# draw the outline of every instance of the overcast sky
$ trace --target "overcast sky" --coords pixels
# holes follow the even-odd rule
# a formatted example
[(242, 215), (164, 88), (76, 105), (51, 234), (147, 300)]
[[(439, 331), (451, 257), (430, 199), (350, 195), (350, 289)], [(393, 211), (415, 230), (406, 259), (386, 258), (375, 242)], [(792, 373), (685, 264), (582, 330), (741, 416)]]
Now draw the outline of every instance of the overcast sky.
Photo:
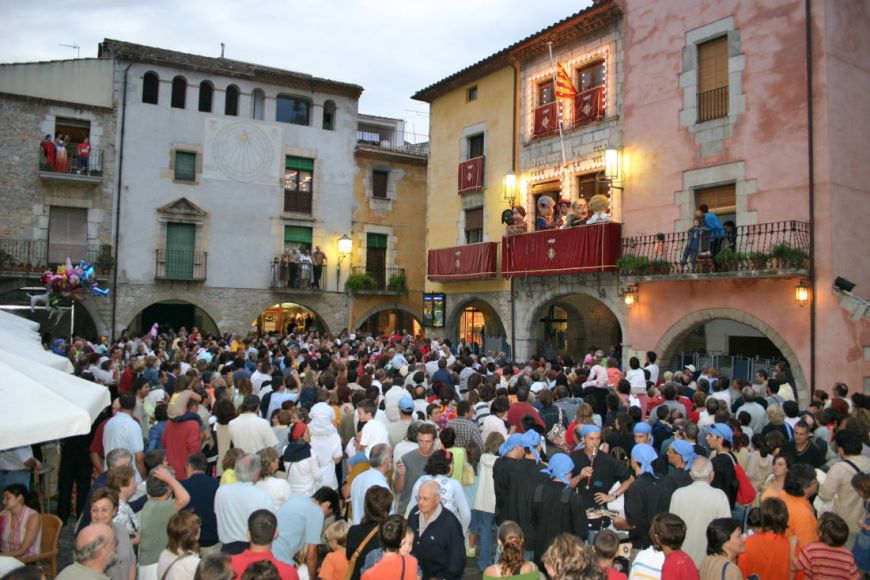
[(411, 94), (591, 4), (589, 0), (545, 0), (535, 3), (525, 0), (291, 0), (127, 0), (0, 0), (0, 63), (75, 58), (75, 50), (58, 44), (78, 44), (81, 57), (96, 57), (98, 43), (105, 37), (203, 55), (220, 56), (220, 42), (226, 43), (226, 57), (268, 65), (361, 85), (366, 89), (361, 97), (360, 112), (406, 119), (416, 133), (427, 132), (427, 104), (409, 100)]

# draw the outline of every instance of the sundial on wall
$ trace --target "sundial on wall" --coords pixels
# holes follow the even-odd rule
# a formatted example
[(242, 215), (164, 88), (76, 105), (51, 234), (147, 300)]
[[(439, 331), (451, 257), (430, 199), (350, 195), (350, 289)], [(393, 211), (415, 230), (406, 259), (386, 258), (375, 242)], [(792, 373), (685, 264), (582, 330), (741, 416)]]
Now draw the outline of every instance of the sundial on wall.
[(266, 134), (257, 127), (240, 123), (234, 123), (218, 130), (214, 138), (214, 154), (216, 165), (223, 174), (231, 179), (242, 181), (252, 181), (266, 174), (272, 162), (273, 152), (272, 143)]

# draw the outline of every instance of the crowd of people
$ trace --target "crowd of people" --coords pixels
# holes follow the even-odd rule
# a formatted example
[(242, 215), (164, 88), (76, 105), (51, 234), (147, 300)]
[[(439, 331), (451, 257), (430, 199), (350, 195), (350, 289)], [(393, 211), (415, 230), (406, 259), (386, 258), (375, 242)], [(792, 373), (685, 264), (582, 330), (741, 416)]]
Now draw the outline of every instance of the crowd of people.
[[(595, 347), (575, 359), (534, 357), (520, 365), (500, 353), (480, 353), (476, 347), (397, 333), (382, 337), (305, 333), (212, 337), (193, 328), (131, 337), (124, 333), (116, 343), (54, 340), (47, 346), (74, 363), (77, 374), (109, 388), (113, 402), (95, 422), (90, 433), (61, 441), (57, 516), (76, 529), (74, 562), (58, 575), (70, 579), (156, 580), (305, 578), (370, 580), (461, 578), (474, 567), (486, 578), (719, 579), (857, 578), (870, 570), (870, 446), (870, 399), (840, 383), (803, 402), (787, 367), (758, 371), (751, 383), (708, 367), (663, 371), (653, 351), (622, 366), (617, 348), (607, 354)], [(40, 516), (31, 504), (30, 471), (40, 465), (30, 446), (0, 451), (0, 488), (5, 490), (0, 522), (0, 555), (26, 561), (40, 550)], [(14, 569), (3, 578), (18, 580), (40, 577), (32, 566)]]

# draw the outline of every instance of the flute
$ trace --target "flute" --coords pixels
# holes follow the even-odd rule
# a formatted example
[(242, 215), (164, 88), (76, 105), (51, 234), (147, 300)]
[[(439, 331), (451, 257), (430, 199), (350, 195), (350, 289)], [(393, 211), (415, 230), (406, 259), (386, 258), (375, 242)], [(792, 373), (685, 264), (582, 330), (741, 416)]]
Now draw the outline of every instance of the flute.
[[(597, 453), (597, 449), (595, 450), (594, 450), (590, 458), (590, 465), (589, 467), (594, 469), (594, 461)], [(590, 473), (587, 483), (586, 488), (587, 492), (590, 489), (591, 485), (592, 478), (592, 474)]]

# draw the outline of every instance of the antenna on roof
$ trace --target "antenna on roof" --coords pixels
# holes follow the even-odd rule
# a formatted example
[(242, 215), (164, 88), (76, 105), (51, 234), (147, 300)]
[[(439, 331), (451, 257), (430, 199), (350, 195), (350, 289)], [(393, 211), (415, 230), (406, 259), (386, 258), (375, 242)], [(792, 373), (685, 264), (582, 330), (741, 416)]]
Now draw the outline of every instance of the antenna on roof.
[(224, 58), (224, 55), (225, 43), (221, 42), (220, 44), (221, 48), (221, 58)]
[(60, 46), (71, 48), (76, 50), (77, 55), (76, 58), (79, 59), (80, 57), (80, 46), (76, 44), (69, 44), (59, 43)]

